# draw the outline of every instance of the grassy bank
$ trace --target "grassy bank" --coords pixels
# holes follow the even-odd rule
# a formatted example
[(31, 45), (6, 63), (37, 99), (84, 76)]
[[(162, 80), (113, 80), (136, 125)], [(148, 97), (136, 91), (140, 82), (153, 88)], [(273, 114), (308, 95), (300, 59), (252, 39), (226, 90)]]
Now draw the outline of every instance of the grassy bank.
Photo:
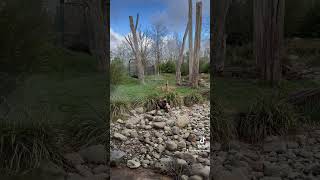
[[(194, 89), (190, 87), (184, 86), (176, 86), (175, 75), (173, 74), (162, 74), (159, 76), (147, 76), (144, 85), (140, 84), (136, 79), (129, 77), (123, 82), (112, 89), (111, 94), (111, 105), (112, 117), (115, 118), (131, 109), (138, 107), (145, 107), (146, 110), (151, 110), (158, 99), (166, 99), (170, 102), (171, 106), (190, 105), (196, 103), (202, 102), (205, 98), (204, 94), (208, 93), (209, 89), (204, 87)], [(168, 91), (165, 90), (166, 84), (168, 81)]]

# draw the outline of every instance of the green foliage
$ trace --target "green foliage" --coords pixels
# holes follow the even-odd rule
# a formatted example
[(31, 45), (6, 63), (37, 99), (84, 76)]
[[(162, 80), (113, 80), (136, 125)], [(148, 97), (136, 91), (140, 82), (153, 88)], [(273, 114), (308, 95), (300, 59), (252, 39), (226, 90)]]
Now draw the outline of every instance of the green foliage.
[(289, 129), (295, 127), (297, 123), (298, 117), (293, 106), (281, 100), (278, 95), (272, 96), (265, 96), (257, 100), (257, 102), (245, 113), (239, 115), (239, 121), (238, 119), (237, 129), (239, 137), (254, 142), (262, 140), (267, 136), (274, 135), (282, 135), (288, 132)]
[(123, 83), (127, 77), (126, 78), (127, 74), (126, 68), (123, 61), (119, 58), (114, 58), (111, 63), (110, 70), (111, 84), (113, 85), (117, 85)]
[(172, 60), (167, 60), (169, 61), (160, 64), (160, 71), (163, 73), (175, 73), (175, 69), (176, 65), (174, 61)]
[(189, 66), (187, 62), (186, 62), (182, 64), (181, 67), (181, 75), (184, 76), (188, 75), (189, 71)]
[(199, 72), (202, 73), (209, 73), (210, 63), (209, 59), (207, 58), (201, 58), (199, 62)]
[(63, 160), (62, 156), (61, 145), (58, 144), (59, 140), (59, 133), (53, 125), (46, 121), (42, 121), (31, 119), (26, 121), (22, 120), (5, 119), (1, 119), (0, 128), (0, 160), (1, 158), (0, 164), (1, 174), (6, 174), (15, 175), (25, 173), (37, 168), (38, 168), (40, 162), (45, 161), (50, 161), (58, 165), (62, 165)]
[(204, 99), (203, 98), (201, 94), (194, 92), (193, 92), (190, 94), (185, 96), (184, 99), (184, 104), (187, 106), (192, 106), (193, 104), (197, 104), (203, 102)]
[(23, 72), (30, 71), (32, 67), (40, 63), (38, 62), (42, 60), (39, 56), (42, 45), (43, 46), (48, 42), (50, 35), (48, 30), (49, 26), (47, 14), (42, 10), (42, 4), (40, 0), (29, 1), (11, 0), (5, 0), (1, 2), (0, 13), (0, 66), (2, 71), (12, 70), (15, 72)]

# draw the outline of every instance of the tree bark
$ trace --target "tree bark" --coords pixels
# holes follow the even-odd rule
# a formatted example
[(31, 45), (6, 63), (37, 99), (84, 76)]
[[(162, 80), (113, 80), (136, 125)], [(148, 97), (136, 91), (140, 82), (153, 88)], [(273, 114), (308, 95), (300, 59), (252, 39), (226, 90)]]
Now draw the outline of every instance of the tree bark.
[(230, 6), (231, 0), (227, 0), (221, 1), (216, 0), (212, 2), (213, 4), (213, 19), (214, 23), (213, 32), (214, 33), (213, 38), (214, 47), (213, 52), (214, 68), (214, 72), (219, 73), (217, 74), (222, 74), (224, 69), (225, 56), (226, 48), (226, 38), (225, 29), (226, 19), (228, 12)]
[(198, 88), (199, 76), (199, 61), (201, 44), (201, 40), (202, 22), (202, 3), (201, 1), (196, 3), (196, 27), (195, 36), (194, 55), (194, 60), (192, 78), (192, 87), (197, 88)]
[(186, 39), (190, 24), (190, 22), (188, 22), (187, 26), (184, 33), (183, 40), (182, 44), (180, 49), (179, 56), (176, 67), (176, 83), (177, 85), (181, 85), (181, 66), (183, 63), (184, 56), (183, 55), (185, 43)]
[(285, 0), (254, 0), (254, 13), (255, 31), (254, 35), (255, 43), (255, 56), (258, 70), (260, 74), (260, 78), (268, 83), (272, 85), (276, 85), (280, 82), (281, 78), (281, 64), (280, 60), (282, 49), (283, 37), (283, 33), (285, 4)]
[(136, 26), (134, 26), (133, 16), (129, 16), (130, 26), (132, 34), (133, 40), (133, 48), (136, 59), (136, 62), (138, 74), (138, 78), (140, 81), (140, 83), (144, 84), (144, 68), (142, 62), (142, 57), (139, 48), (137, 36), (136, 31), (137, 26), (138, 22), (138, 17), (137, 19)]
[(106, 2), (102, 0), (91, 0), (85, 2), (88, 8), (88, 11), (87, 18), (90, 23), (89, 24), (89, 29), (91, 29), (91, 44), (91, 50), (92, 54), (96, 57), (98, 64), (97, 68), (99, 71), (106, 72), (108, 66), (107, 59), (108, 58), (107, 45), (108, 42), (107, 37), (108, 30), (109, 30), (107, 21)]
[(192, 0), (189, 0), (189, 5), (188, 20), (189, 24), (190, 22), (189, 31), (189, 36), (188, 34), (189, 38), (189, 81), (191, 85), (192, 82), (193, 65), (194, 64), (193, 61), (194, 56), (193, 47), (193, 27), (192, 12), (193, 14), (192, 9)]

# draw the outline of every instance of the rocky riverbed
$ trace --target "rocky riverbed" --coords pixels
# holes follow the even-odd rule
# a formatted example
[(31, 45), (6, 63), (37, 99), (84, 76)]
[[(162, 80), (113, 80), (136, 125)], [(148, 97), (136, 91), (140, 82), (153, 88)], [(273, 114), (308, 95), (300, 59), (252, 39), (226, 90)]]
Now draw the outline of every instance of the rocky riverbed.
[(267, 137), (263, 143), (256, 145), (241, 143), (238, 141), (233, 141), (229, 143), (229, 146), (223, 147), (218, 142), (212, 145), (214, 150), (211, 154), (211, 160), (213, 168), (212, 173), (214, 180), (264, 180), (320, 180), (320, 129), (314, 129), (309, 131), (305, 131), (292, 135), (284, 137), (273, 136), (271, 137)]
[(210, 165), (210, 138), (209, 103), (188, 107), (174, 108), (168, 113), (161, 112), (154, 116), (154, 111), (145, 113), (144, 114), (143, 109), (139, 108), (131, 112), (133, 114), (127, 119), (119, 119), (115, 122), (111, 123), (111, 159), (113, 164), (120, 165), (124, 165), (132, 169), (141, 168), (155, 169), (167, 173), (177, 173), (179, 167), (190, 170), (184, 172), (182, 171), (180, 175), (185, 179), (189, 177), (190, 180), (195, 179), (209, 179)]
[[(127, 120), (119, 120), (111, 124), (111, 157), (113, 162), (121, 166), (126, 166), (133, 169), (139, 168), (143, 168), (159, 170), (163, 172), (170, 172), (173, 162), (188, 170), (180, 174), (181, 179), (198, 180), (208, 179), (210, 168), (210, 163), (209, 159), (211, 158), (212, 174), (214, 180), (320, 180), (320, 128), (315, 128), (308, 130), (304, 130), (282, 137), (275, 136), (267, 137), (264, 141), (259, 144), (250, 144), (234, 140), (225, 145), (217, 142), (211, 145), (214, 151), (209, 154), (209, 104), (195, 105), (190, 108), (185, 107), (173, 109), (169, 114), (163, 113), (158, 116), (151, 116), (153, 112), (143, 113), (141, 109), (137, 109), (131, 113), (135, 114)], [(201, 137), (206, 137), (205, 145), (200, 143)]]

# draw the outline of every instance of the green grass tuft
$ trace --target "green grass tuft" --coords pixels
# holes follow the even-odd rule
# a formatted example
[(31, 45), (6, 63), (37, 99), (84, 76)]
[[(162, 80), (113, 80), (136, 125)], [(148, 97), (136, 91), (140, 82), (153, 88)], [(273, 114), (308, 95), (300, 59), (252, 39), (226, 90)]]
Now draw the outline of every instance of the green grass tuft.
[(43, 121), (30, 121), (26, 122), (18, 121), (13, 121), (6, 119), (1, 119), (0, 128), (0, 168), (3, 174), (7, 174), (11, 175), (22, 174), (29, 172), (39, 167), (40, 163), (45, 160), (50, 161), (58, 165), (63, 165), (63, 158), (61, 154), (62, 152), (58, 137), (60, 137), (53, 125), (48, 122)]
[(279, 96), (265, 96), (258, 99), (257, 102), (252, 105), (248, 112), (239, 115), (239, 119), (237, 123), (237, 130), (239, 137), (252, 142), (256, 142), (263, 139), (267, 136), (274, 135), (283, 135), (288, 132), (289, 129), (293, 128), (297, 125), (298, 121), (298, 117), (293, 106), (285, 102), (280, 100)]

